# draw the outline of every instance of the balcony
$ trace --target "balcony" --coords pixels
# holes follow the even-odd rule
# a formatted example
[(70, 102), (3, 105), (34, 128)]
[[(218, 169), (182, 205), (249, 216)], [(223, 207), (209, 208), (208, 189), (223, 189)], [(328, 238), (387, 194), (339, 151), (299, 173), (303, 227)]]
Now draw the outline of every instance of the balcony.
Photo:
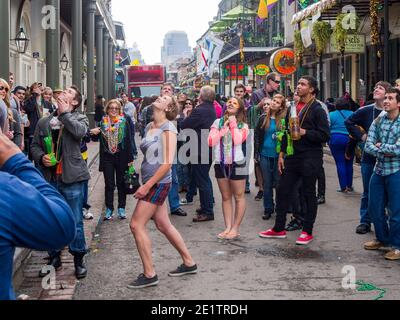
[[(258, 33), (243, 33), (244, 43), (244, 50), (245, 56), (253, 55), (259, 53), (262, 55), (274, 50), (282, 45), (280, 40), (274, 40), (270, 41), (268, 37), (264, 34)], [(229, 60), (236, 57), (240, 55), (240, 39), (239, 35), (235, 34), (223, 39), (225, 41), (225, 45), (220, 56), (220, 63), (229, 62)]]

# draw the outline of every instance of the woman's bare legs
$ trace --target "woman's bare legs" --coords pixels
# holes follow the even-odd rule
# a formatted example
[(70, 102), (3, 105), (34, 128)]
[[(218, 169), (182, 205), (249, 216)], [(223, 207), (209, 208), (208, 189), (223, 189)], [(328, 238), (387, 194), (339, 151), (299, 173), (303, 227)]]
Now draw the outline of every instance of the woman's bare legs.
[(157, 206), (153, 204), (143, 201), (139, 201), (134, 212), (133, 216), (131, 220), (130, 227), (136, 243), (138, 251), (142, 261), (144, 271), (144, 275), (148, 278), (153, 278), (156, 274), (153, 264), (152, 253), (152, 244), (146, 227), (151, 218), (154, 216), (157, 210)]
[(245, 190), (246, 180), (240, 180), (238, 181), (234, 180), (230, 180), (230, 185), (233, 195), (235, 199), (235, 215), (233, 224), (231, 230), (226, 238), (228, 239), (234, 239), (241, 235), (239, 230), (245, 214), (246, 210), (246, 205)]
[(220, 238), (224, 238), (227, 234), (229, 234), (232, 228), (234, 217), (233, 211), (232, 196), (232, 192), (230, 182), (228, 179), (218, 179), (218, 183), (219, 187), (222, 197), (222, 205), (224, 218), (226, 229), (224, 232), (219, 235)]
[(168, 212), (167, 205), (165, 204), (162, 206), (157, 208), (157, 210), (154, 216), (154, 220), (157, 228), (160, 232), (164, 234), (169, 241), (175, 248), (178, 251), (182, 258), (183, 262), (185, 266), (190, 267), (194, 266), (195, 264), (180, 233), (178, 231), (172, 224), (169, 217)]

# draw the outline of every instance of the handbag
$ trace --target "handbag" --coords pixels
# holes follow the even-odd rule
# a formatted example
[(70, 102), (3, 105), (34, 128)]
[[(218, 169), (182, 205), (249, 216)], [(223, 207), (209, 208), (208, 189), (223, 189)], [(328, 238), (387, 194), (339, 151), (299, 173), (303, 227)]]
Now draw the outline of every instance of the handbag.
[(124, 176), (124, 184), (125, 194), (130, 195), (131, 195), (135, 194), (137, 190), (141, 187), (139, 174), (136, 173), (135, 169), (132, 165), (126, 172)]

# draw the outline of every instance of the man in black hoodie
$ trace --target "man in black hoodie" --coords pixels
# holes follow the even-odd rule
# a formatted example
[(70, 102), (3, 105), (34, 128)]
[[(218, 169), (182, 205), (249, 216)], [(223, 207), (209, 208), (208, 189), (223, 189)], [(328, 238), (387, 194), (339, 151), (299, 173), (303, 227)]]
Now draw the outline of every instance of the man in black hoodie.
[[(306, 245), (313, 241), (313, 229), (317, 214), (318, 207), (316, 193), (316, 183), (319, 172), (323, 164), (323, 144), (328, 142), (330, 137), (330, 128), (326, 112), (316, 98), (319, 92), (317, 80), (310, 76), (303, 76), (298, 83), (297, 91), (301, 101), (304, 105), (299, 115), (301, 139), (293, 142), (294, 151), (294, 155), (288, 156), (283, 152), (280, 154), (278, 167), (281, 175), (282, 175), (277, 192), (277, 216), (274, 228), (258, 234), (263, 238), (276, 238), (281, 239), (286, 238), (285, 226), (286, 222), (286, 217), (291, 201), (288, 201), (288, 196), (293, 197), (296, 185), (301, 178), (303, 182), (302, 187), (307, 206), (307, 210), (305, 213), (303, 231), (295, 244), (302, 245)], [(282, 146), (282, 151), (286, 150), (287, 142), (284, 138)]]

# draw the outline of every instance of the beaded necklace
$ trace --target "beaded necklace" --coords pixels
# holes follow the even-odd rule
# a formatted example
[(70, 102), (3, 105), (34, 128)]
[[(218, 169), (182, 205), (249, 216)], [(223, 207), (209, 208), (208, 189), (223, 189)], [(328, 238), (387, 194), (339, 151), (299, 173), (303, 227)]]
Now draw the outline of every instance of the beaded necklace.
[(115, 154), (119, 152), (118, 145), (123, 141), (124, 137), (126, 121), (124, 117), (118, 116), (112, 120), (109, 116), (105, 116), (103, 120), (101, 131), (107, 143), (108, 148), (111, 153)]

